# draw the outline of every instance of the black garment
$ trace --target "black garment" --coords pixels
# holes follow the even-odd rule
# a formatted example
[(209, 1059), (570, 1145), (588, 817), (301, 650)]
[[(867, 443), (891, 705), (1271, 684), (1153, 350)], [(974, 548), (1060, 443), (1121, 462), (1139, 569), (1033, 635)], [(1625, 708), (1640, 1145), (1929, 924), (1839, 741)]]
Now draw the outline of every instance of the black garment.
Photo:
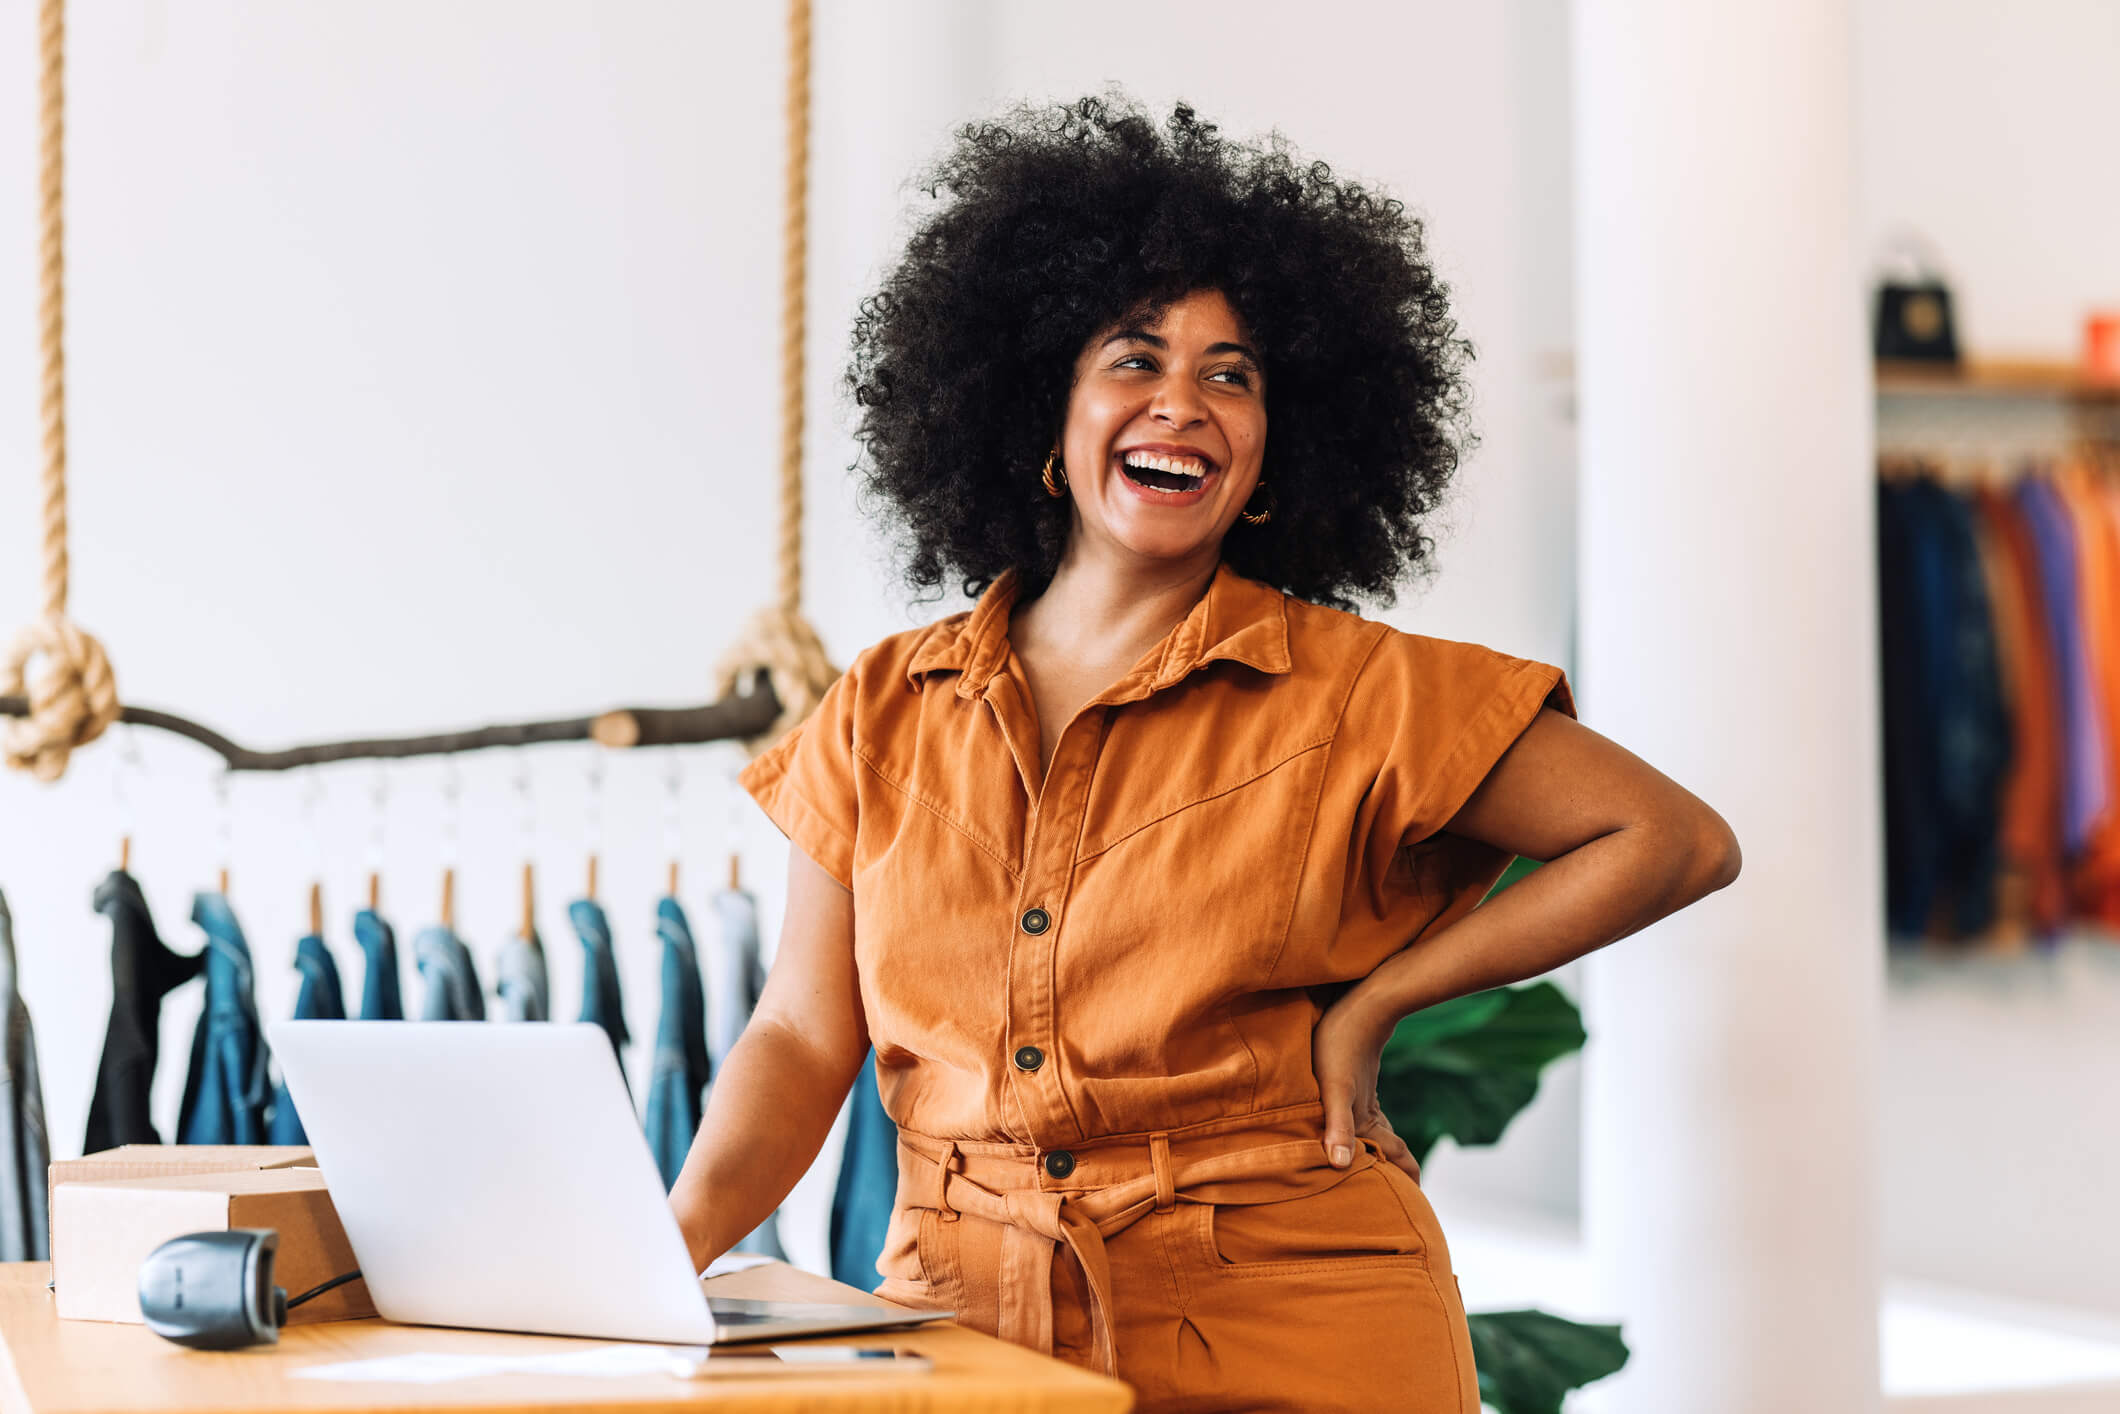
[(1926, 937), (1936, 927), (1957, 938), (1984, 932), (1994, 920), (2003, 786), (2013, 747), (2001, 682), (1995, 628), (1980, 561), (1972, 508), (1934, 480), (1922, 478), (1903, 484), (1881, 483), (1878, 526), (1888, 925), (1894, 939)]
[(149, 1118), (149, 1094), (158, 1058), (160, 1008), (167, 993), (200, 973), (201, 955), (180, 955), (169, 950), (160, 939), (137, 881), (124, 871), (113, 871), (94, 891), (94, 906), (111, 921), (112, 1006), (94, 1093), (91, 1101), (83, 1153), (91, 1153), (124, 1144), (162, 1142)]
[(2002, 687), (1996, 626), (1980, 556), (1974, 510), (1965, 498), (1938, 486), (1935, 496), (1944, 601), (1939, 611), (1928, 616), (1934, 634), (1937, 768), (1937, 800), (1942, 812), (1944, 854), (1940, 862), (1942, 923), (1952, 936), (1962, 938), (1982, 934), (1994, 924), (2001, 859), (2002, 795), (2015, 748)]
[(17, 986), (17, 962), (11, 916), (4, 895), (0, 895), (0, 1262), (48, 1261), (47, 1179), (51, 1161), (33, 1023)]
[(1888, 932), (1894, 941), (1915, 939), (1925, 933), (1929, 907), (1933, 897), (1937, 831), (1933, 793), (1934, 719), (1926, 708), (1918, 592), (1914, 575), (1915, 544), (1921, 522), (1911, 485), (1881, 479), (1878, 490), (1878, 546), (1886, 884)]

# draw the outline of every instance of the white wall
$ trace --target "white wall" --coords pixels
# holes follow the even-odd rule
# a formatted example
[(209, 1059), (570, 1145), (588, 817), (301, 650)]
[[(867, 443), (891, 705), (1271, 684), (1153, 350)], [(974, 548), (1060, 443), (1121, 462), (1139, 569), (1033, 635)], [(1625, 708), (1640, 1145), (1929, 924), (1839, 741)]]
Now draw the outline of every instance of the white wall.
[[(782, 38), (778, 7), (574, 0), (273, 4), (266, 0), (116, 1), (71, 7), (69, 222), (74, 615), (108, 643), (126, 700), (176, 709), (259, 746), (705, 698), (711, 661), (772, 587)], [(1520, 114), (1525, 21), (1558, 8), (1316, 5), (1298, 30), (1278, 4), (1166, 7), (825, 2), (817, 10), (808, 608), (839, 662), (879, 635), (957, 606), (910, 606), (853, 508), (836, 374), (853, 304), (887, 255), (907, 173), (960, 120), (1014, 93), (1071, 94), (1116, 77), (1156, 102), (1181, 92), (1237, 132), (1278, 124), (1306, 149), (1389, 186), (1421, 209), (1477, 345), (1483, 451), (1467, 465), (1436, 589), (1389, 616), (1401, 624), (1568, 662), (1572, 501), (1530, 371), (1558, 298), (1550, 148)], [(309, 877), (322, 874), (333, 942), (351, 985), (360, 975), (347, 927), (366, 869), (381, 774), (385, 906), (406, 936), (434, 916), (449, 767), (428, 763), (235, 781), (227, 817), (235, 899), (259, 961), (261, 1007), (285, 1014)], [(77, 1151), (108, 1003), (107, 933), (88, 896), (116, 851), (118, 747), (99, 743), (53, 788), (0, 776), (0, 884), (13, 904), (58, 1154)], [(484, 963), (513, 925), (525, 812), (511, 781), (528, 769), (541, 917), (563, 1011), (579, 998), (579, 960), (563, 919), (589, 844), (587, 748), (554, 747), (460, 762), (459, 927)], [(33, 13), (19, 0), (0, 24), (0, 135), (0, 305), (0, 460), (0, 622), (27, 618), (36, 600)], [(221, 861), (212, 757), (145, 731), (125, 787), (138, 873), (169, 937), (190, 948), (187, 902)], [(612, 758), (602, 804), (605, 882), (643, 1066), (655, 1012), (652, 910), (665, 852), (664, 760)], [(694, 917), (734, 844), (776, 923), (782, 842), (725, 784), (733, 750), (687, 752), (678, 828)], [(1556, 1110), (1559, 1134), (1517, 1186), (1572, 1189), (1572, 1118)], [(801, 1200), (795, 1255), (819, 1261), (829, 1165)], [(188, 994), (165, 1013), (165, 1058), (181, 1057), (197, 1004)], [(172, 1125), (181, 1064), (164, 1064), (156, 1116)]]
[(2120, 47), (2120, 9), (2104, 0), (2039, 0), (2016, 6), (1985, 0), (1864, 0), (1859, 7), (1859, 133), (1865, 167), (1858, 195), (1860, 227), (1880, 249), (1900, 230), (1917, 231), (1935, 247), (1954, 284), (1961, 343), (1989, 355), (2075, 356), (2081, 345), (2083, 316), (2091, 307), (2120, 308), (2120, 264), (2111, 234), (2120, 223), (2120, 184), (2112, 181), (2111, 99)]
[[(1897, 230), (1915, 228), (1937, 248), (1953, 286), (1963, 346), (1972, 354), (2075, 358), (2086, 310), (2120, 305), (2120, 184), (2113, 181), (2111, 95), (2120, 64), (2120, 9), (2104, 0), (2044, 0), (2009, 7), (1980, 0), (1866, 0), (1858, 9), (1859, 226), (1881, 250)], [(1888, 1268), (1892, 1273), (1996, 1291), (2027, 1300), (2120, 1311), (2120, 1225), (2113, 1222), (2113, 1195), (2120, 1192), (2120, 1133), (2109, 1120), (2109, 1096), (2120, 1087), (2120, 973), (2110, 941), (2088, 940), (2054, 957), (1895, 965), (1883, 1049), (1882, 1217)], [(1879, 430), (1999, 449), (2021, 439), (2052, 441), (2051, 421), (2022, 406), (1949, 412), (1897, 407)]]

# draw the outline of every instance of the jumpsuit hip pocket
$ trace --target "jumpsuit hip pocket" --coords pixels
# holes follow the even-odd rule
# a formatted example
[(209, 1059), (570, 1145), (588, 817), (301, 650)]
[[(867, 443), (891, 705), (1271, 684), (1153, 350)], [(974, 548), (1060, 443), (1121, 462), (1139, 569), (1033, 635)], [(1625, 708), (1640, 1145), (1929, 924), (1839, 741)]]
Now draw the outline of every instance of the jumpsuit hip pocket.
[(1365, 1271), (1380, 1268), (1423, 1270), (1427, 1262), (1428, 1239), (1384, 1174), (1375, 1166), (1354, 1172), (1321, 1192), (1259, 1204), (1196, 1203), (1193, 1220), (1196, 1251), (1205, 1269), (1227, 1278)]
[(954, 1240), (956, 1224), (944, 1221), (941, 1213), (931, 1208), (901, 1207), (893, 1212), (876, 1268), (883, 1279), (874, 1294), (902, 1305), (939, 1309), (957, 1306), (959, 1294)]

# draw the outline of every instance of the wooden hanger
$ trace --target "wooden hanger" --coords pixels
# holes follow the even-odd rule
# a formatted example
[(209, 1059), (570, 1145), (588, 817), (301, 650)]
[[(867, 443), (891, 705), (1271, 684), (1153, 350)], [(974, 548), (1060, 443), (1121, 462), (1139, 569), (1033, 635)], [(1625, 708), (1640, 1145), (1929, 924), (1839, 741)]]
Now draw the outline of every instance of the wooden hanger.
[(442, 880), (441, 905), (441, 924), (445, 929), (454, 930), (454, 866), (444, 868)]
[(535, 946), (539, 945), (535, 928), (534, 865), (526, 860), (522, 869), (520, 936)]
[(1894, 484), (1910, 482), (1922, 475), (1927, 466), (1924, 458), (1917, 454), (1900, 451), (1887, 451), (1879, 454), (1878, 466), (1881, 479)]
[(309, 932), (313, 935), (321, 937), (323, 932), (323, 915), (320, 882), (312, 882), (309, 889)]

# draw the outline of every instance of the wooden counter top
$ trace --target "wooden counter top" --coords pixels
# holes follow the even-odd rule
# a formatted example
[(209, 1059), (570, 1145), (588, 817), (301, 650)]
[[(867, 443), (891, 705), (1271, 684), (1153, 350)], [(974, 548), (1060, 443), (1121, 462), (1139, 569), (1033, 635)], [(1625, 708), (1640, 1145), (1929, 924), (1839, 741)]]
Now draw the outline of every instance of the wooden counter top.
[[(1029, 1414), (1120, 1414), (1133, 1404), (1126, 1386), (947, 1322), (895, 1332), (815, 1337), (815, 1343), (900, 1346), (934, 1361), (931, 1375), (841, 1374), (802, 1378), (686, 1380), (662, 1376), (607, 1378), (514, 1374), (431, 1383), (347, 1382), (289, 1378), (302, 1367), (417, 1352), (535, 1355), (601, 1345), (606, 1342), (390, 1324), (379, 1320), (328, 1322), (287, 1328), (279, 1344), (229, 1352), (192, 1351), (162, 1340), (142, 1326), (56, 1319), (47, 1263), (0, 1264), (0, 1414), (117, 1414), (127, 1410), (163, 1414), (292, 1414), (353, 1409), (407, 1411), (548, 1411), (564, 1409), (637, 1409), (706, 1403), (735, 1409), (794, 1411), (1014, 1411)], [(706, 1286), (716, 1296), (887, 1305), (865, 1292), (777, 1263), (712, 1279)]]

